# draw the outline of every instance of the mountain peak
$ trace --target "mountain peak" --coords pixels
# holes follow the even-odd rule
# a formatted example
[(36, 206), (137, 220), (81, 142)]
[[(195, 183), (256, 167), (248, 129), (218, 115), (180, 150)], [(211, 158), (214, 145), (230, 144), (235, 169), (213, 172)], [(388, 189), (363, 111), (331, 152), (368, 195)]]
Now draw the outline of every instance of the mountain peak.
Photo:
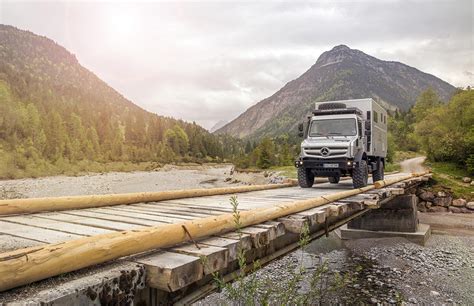
[(341, 44), (334, 47), (330, 50), (323, 53), (318, 59), (316, 63), (316, 67), (320, 67), (341, 62), (345, 59), (354, 57), (358, 57), (360, 55), (366, 55), (362, 52), (354, 49), (352, 49), (345, 45)]
[(312, 109), (315, 101), (324, 101), (365, 98), (370, 97), (376, 99), (388, 108), (407, 110), (414, 104), (419, 94), (428, 88), (434, 89), (439, 95), (441, 99), (448, 99), (455, 89), (453, 86), (433, 76), (401, 63), (383, 61), (356, 49), (352, 49), (345, 45), (337, 45), (330, 50), (322, 53), (314, 65), (298, 78), (288, 83), (274, 94), (251, 107), (237, 118), (220, 129), (215, 133), (227, 133), (233, 136), (254, 138), (255, 139), (265, 136), (276, 136), (294, 130), (297, 125)]
[(338, 51), (344, 51), (353, 50), (346, 45), (342, 44), (340, 45), (338, 45), (332, 48), (329, 52)]

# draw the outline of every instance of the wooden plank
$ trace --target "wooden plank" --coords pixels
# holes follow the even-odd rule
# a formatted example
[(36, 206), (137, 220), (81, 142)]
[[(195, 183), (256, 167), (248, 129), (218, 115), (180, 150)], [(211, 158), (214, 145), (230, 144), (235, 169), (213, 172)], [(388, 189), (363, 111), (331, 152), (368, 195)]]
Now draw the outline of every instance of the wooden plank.
[(115, 207), (113, 208), (99, 208), (91, 209), (88, 211), (104, 212), (115, 215), (135, 218), (138, 220), (146, 220), (158, 222), (163, 223), (161, 224), (173, 223), (169, 218), (160, 216), (152, 215), (142, 212), (138, 212), (131, 210), (126, 211), (114, 209)]
[(241, 244), (243, 249), (248, 250), (252, 248), (252, 239), (250, 235), (248, 234), (234, 232), (230, 232), (230, 233), (219, 235), (214, 237), (220, 237), (224, 238), (229, 239), (240, 241)]
[(225, 248), (207, 245), (199, 245), (200, 248), (198, 248), (193, 244), (184, 244), (173, 248), (169, 251), (185, 254), (196, 256), (197, 258), (201, 258), (204, 274), (210, 274), (218, 271), (228, 266), (229, 251)]
[(404, 188), (390, 187), (391, 188), (386, 188), (394, 195), (401, 195), (405, 194), (405, 190)]
[(88, 236), (111, 232), (112, 231), (100, 228), (68, 223), (60, 221), (50, 220), (39, 218), (34, 215), (25, 215), (21, 216), (5, 217), (0, 219), (0, 220), (16, 224), (20, 224), (34, 227), (35, 228), (39, 228), (53, 230), (76, 235), (84, 236)]
[(64, 211), (63, 214), (88, 218), (108, 221), (118, 222), (126, 224), (134, 225), (135, 227), (144, 226), (152, 226), (164, 224), (162, 222), (149, 220), (137, 219), (132, 217), (128, 217), (117, 215), (111, 214), (107, 212), (100, 212), (84, 210), (76, 210), (74, 211)]
[(309, 226), (309, 221), (307, 217), (303, 216), (297, 216), (291, 215), (286, 218), (279, 218), (278, 221), (279, 221), (283, 224), (284, 224), (286, 231), (288, 231), (292, 233), (296, 233), (298, 234), (302, 232), (302, 230), (305, 226), (307, 223)]
[(130, 206), (136, 208), (138, 208), (137, 207), (149, 209), (156, 211), (172, 214), (192, 216), (198, 218), (200, 217), (204, 217), (215, 214), (220, 214), (222, 213), (218, 212), (212, 210), (198, 211), (190, 209), (186, 207), (167, 207), (165, 203), (147, 204), (143, 204), (139, 203), (141, 204), (134, 204)]
[(275, 221), (268, 221), (262, 224), (267, 225), (271, 225), (275, 227), (276, 229), (276, 237), (280, 237), (286, 234), (285, 227), (281, 222)]
[(115, 222), (113, 221), (101, 220), (93, 218), (89, 218), (71, 215), (64, 213), (44, 213), (35, 215), (36, 217), (41, 218), (48, 220), (62, 221), (67, 223), (91, 226), (99, 228), (106, 229), (113, 231), (120, 231), (130, 229), (134, 229), (140, 226), (125, 223)]
[(0, 233), (5, 234), (16, 237), (21, 238), (32, 240), (37, 242), (50, 243), (55, 243), (62, 242), (68, 240), (77, 239), (83, 237), (83, 236), (52, 230), (37, 228), (29, 226), (0, 221)]
[(32, 247), (37, 246), (43, 244), (43, 242), (41, 242), (25, 238), (17, 237), (6, 234), (4, 234), (0, 233), (0, 252), (6, 252), (16, 250), (16, 249)]
[(231, 262), (237, 259), (237, 256), (240, 249), (244, 251), (251, 249), (251, 244), (247, 244), (241, 243), (241, 241), (240, 240), (218, 237), (214, 237), (206, 239), (205, 239), (198, 242), (199, 245), (204, 244), (204, 245), (215, 246), (228, 249), (228, 258), (229, 262)]
[(112, 208), (114, 209), (126, 212), (136, 212), (145, 213), (151, 216), (156, 216), (166, 218), (171, 223), (186, 221), (195, 219), (195, 218), (191, 216), (164, 213), (154, 210), (150, 209), (136, 208), (138, 207), (129, 206), (125, 207), (118, 206)]
[(199, 280), (203, 277), (203, 266), (199, 257), (191, 256), (184, 254), (171, 252), (159, 251), (156, 253), (150, 254), (136, 259), (135, 262), (145, 265), (147, 285), (151, 287), (169, 292), (173, 292), (183, 288)]
[[(232, 207), (231, 209), (230, 205), (227, 207), (221, 207), (210, 204), (190, 204), (182, 203), (179, 201), (166, 201), (164, 202), (160, 202), (160, 205), (162, 205), (166, 207), (185, 207), (194, 211), (198, 212), (202, 211), (211, 210), (216, 212), (225, 213), (232, 212)], [(153, 203), (147, 203), (145, 204), (151, 205), (155, 204)]]
[[(166, 207), (165, 205), (151, 204), (138, 204), (133, 204), (125, 207), (129, 209), (131, 208), (142, 211), (148, 211), (162, 214), (168, 216), (172, 217), (189, 219), (207, 217), (212, 214), (207, 211), (205, 212), (192, 212), (187, 209), (183, 209), (178, 207)], [(117, 208), (124, 208), (124, 206), (121, 206)]]
[(321, 224), (325, 222), (327, 215), (327, 209), (323, 207), (326, 207), (324, 206), (320, 206), (322, 207), (318, 207), (311, 209), (295, 214), (295, 216), (303, 216), (307, 217), (311, 225)]
[(251, 226), (253, 227), (248, 227), (242, 228), (241, 232), (250, 235), (252, 240), (253, 247), (258, 248), (262, 247), (266, 245), (270, 242), (269, 235), (269, 230), (264, 228), (257, 228), (259, 227)]

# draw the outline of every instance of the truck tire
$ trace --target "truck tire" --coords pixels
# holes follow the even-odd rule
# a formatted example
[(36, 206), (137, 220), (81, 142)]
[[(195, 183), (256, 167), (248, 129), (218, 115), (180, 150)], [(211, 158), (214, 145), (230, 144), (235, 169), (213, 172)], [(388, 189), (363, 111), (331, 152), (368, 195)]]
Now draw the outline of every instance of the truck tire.
[(299, 186), (302, 188), (310, 188), (313, 186), (314, 182), (314, 174), (310, 171), (312, 170), (303, 167), (299, 167), (297, 168), (298, 180)]
[(344, 109), (346, 108), (346, 104), (342, 103), (326, 103), (318, 106), (318, 110), (322, 110), (339, 109)]
[(362, 159), (354, 169), (352, 174), (353, 184), (354, 188), (361, 188), (367, 186), (368, 180), (368, 168), (367, 161)]
[(379, 160), (378, 162), (377, 160), (377, 168), (376, 170), (372, 172), (372, 180), (375, 184), (376, 181), (383, 180), (384, 178), (384, 167), (383, 162)]
[(334, 177), (328, 177), (328, 179), (331, 184), (335, 184), (339, 183), (340, 179), (340, 177), (338, 176)]

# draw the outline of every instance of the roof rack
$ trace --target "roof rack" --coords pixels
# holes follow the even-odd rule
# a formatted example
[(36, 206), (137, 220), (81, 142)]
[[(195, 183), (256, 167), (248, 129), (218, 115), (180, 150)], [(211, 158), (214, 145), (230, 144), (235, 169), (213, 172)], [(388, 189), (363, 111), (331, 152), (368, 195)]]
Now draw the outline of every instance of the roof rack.
[(315, 110), (312, 112), (314, 116), (322, 115), (326, 115), (345, 114), (351, 114), (362, 115), (362, 113), (359, 109), (354, 107), (349, 107), (351, 108), (339, 108), (335, 109)]

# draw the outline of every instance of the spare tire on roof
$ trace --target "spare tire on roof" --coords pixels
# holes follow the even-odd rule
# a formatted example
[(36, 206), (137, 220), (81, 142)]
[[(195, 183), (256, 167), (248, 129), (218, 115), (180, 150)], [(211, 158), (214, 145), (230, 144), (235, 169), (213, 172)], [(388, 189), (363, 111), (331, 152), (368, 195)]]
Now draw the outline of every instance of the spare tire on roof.
[(344, 109), (346, 108), (346, 104), (342, 103), (323, 103), (325, 104), (320, 104), (318, 107), (319, 110), (323, 110), (338, 109)]

